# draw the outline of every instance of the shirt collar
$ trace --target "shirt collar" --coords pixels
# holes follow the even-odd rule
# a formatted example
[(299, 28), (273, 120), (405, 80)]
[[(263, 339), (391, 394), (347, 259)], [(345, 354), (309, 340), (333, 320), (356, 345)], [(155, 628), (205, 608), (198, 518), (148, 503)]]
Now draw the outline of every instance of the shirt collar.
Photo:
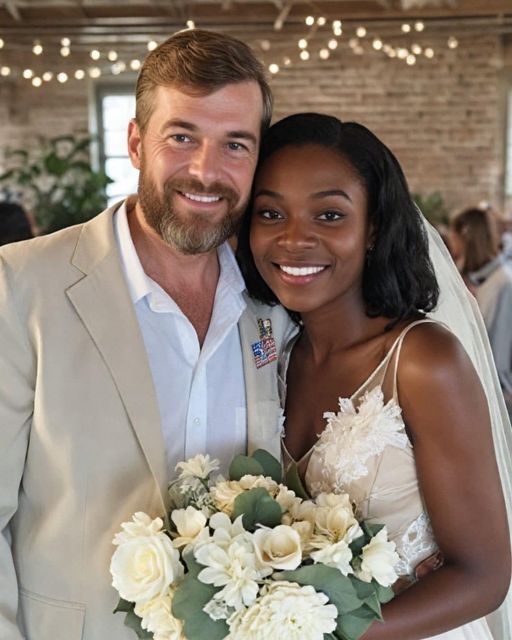
[[(127, 281), (131, 299), (133, 304), (151, 294), (166, 294), (157, 283), (147, 276), (143, 269), (132, 239), (128, 223), (126, 200), (115, 213), (114, 222), (115, 233), (121, 255), (121, 259)], [(235, 294), (241, 294), (245, 289), (245, 284), (232, 248), (226, 240), (217, 250), (220, 268), (220, 275), (218, 285), (218, 290), (223, 291), (227, 290)]]

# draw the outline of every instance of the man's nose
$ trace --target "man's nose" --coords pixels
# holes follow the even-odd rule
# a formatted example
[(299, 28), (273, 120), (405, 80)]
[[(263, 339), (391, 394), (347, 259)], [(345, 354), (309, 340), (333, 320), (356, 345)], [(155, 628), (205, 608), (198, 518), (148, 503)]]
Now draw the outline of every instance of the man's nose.
[(189, 174), (206, 186), (215, 182), (220, 178), (223, 169), (222, 164), (222, 160), (217, 149), (212, 145), (204, 143), (197, 149), (192, 158), (189, 167)]

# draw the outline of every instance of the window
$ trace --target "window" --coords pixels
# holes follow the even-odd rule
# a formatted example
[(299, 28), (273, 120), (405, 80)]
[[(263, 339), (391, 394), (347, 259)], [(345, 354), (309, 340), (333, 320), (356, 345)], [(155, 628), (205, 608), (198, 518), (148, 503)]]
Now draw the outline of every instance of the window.
[(136, 191), (138, 180), (138, 171), (132, 167), (128, 154), (127, 145), (127, 129), (129, 120), (135, 115), (135, 100), (133, 84), (121, 87), (115, 86), (111, 87), (103, 86), (98, 88), (97, 98), (98, 120), (98, 127), (100, 143), (100, 162), (107, 175), (114, 181), (107, 186), (108, 204), (110, 205)]

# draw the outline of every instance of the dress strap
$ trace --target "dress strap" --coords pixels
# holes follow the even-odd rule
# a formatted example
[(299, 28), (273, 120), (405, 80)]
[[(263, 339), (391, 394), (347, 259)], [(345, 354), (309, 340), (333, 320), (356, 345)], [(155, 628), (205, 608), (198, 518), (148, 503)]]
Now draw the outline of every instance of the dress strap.
[[(437, 321), (430, 318), (423, 318), (413, 322), (405, 327), (396, 339), (388, 353), (389, 359), (387, 365), (393, 360), (393, 390), (392, 395), (395, 400), (397, 400), (397, 382), (398, 366), (402, 345), (405, 337), (412, 328), (420, 324), (432, 323), (435, 324), (441, 324)], [(386, 370), (383, 375), (386, 376)]]

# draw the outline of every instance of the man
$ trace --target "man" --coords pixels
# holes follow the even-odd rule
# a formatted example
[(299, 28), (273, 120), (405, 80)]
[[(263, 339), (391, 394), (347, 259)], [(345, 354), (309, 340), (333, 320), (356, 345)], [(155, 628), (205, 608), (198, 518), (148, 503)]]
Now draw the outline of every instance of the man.
[(118, 598), (110, 584), (109, 566), (114, 532), (137, 510), (161, 516), (167, 505), (166, 487), (178, 461), (200, 452), (220, 458), (225, 467), (235, 453), (262, 447), (279, 452), (279, 404), (276, 395), (276, 354), (289, 323), (281, 310), (259, 307), (245, 298), (243, 282), (227, 242), (248, 200), (261, 132), (270, 120), (271, 99), (262, 68), (244, 43), (215, 33), (189, 31), (176, 34), (149, 55), (138, 78), (136, 117), (129, 125), (128, 140), (131, 161), (140, 172), (138, 195), (106, 211), (88, 223), (48, 236), (1, 249), (0, 255), (0, 529), (0, 639), (4, 640), (130, 640), (134, 633), (123, 626), (123, 616), (111, 614)]

